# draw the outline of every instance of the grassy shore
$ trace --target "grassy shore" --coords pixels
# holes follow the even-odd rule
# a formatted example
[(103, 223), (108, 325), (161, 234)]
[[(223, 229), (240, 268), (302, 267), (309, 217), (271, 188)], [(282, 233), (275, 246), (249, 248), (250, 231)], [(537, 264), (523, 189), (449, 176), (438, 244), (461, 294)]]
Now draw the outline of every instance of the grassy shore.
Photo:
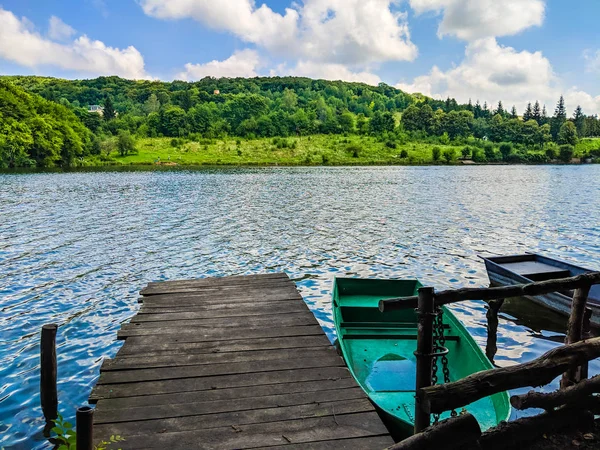
[(316, 135), (307, 137), (246, 139), (231, 138), (194, 141), (186, 141), (168, 138), (147, 138), (138, 140), (136, 144), (139, 153), (122, 157), (113, 152), (110, 163), (130, 165), (134, 164), (155, 164), (200, 165), (357, 165), (393, 164), (416, 165), (432, 163), (432, 147), (439, 146), (442, 153), (447, 149), (454, 149), (456, 157), (460, 156), (460, 150), (465, 146), (439, 145), (420, 143), (397, 144), (395, 149), (372, 137), (360, 136), (343, 137), (339, 136)]
[[(443, 156), (447, 149), (453, 151), (454, 157), (452, 163), (460, 162), (461, 151), (466, 145), (444, 145), (421, 142), (398, 143), (382, 142), (374, 137), (366, 136), (315, 135), (304, 137), (245, 139), (236, 138), (188, 140), (167, 138), (148, 138), (140, 139), (136, 142), (137, 154), (121, 156), (114, 152), (108, 157), (85, 160), (84, 165), (200, 165), (300, 165), (414, 165), (441, 164), (446, 162)], [(590, 144), (589, 140), (578, 145), (575, 156), (591, 146), (599, 146), (598, 142)], [(433, 147), (439, 147), (441, 155), (440, 160), (435, 163), (433, 156)]]

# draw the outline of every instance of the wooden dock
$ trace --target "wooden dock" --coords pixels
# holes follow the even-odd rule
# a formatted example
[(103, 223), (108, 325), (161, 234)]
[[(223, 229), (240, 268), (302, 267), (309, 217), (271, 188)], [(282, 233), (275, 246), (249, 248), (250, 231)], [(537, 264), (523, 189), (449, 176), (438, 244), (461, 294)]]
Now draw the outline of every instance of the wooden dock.
[(272, 274), (151, 283), (141, 292), (143, 305), (137, 315), (118, 332), (118, 338), (126, 341), (117, 356), (103, 363), (99, 380), (90, 397), (90, 403), (97, 403), (94, 419), (94, 435), (96, 443), (117, 434), (126, 439), (117, 446), (124, 449), (160, 448), (179, 449), (245, 449), (254, 448), (287, 449), (382, 449), (394, 443), (367, 397), (356, 383), (286, 273)]

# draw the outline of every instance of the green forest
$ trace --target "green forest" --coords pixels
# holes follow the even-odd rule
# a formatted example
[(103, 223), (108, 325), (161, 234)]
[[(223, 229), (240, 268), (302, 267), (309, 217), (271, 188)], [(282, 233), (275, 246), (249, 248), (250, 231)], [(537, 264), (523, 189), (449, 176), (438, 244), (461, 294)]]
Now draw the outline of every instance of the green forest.
[[(551, 114), (535, 100), (519, 113), (515, 107), (506, 109), (501, 102), (493, 107), (478, 102), (459, 105), (454, 99), (436, 100), (418, 94), (412, 95), (387, 85), (371, 86), (364, 84), (291, 77), (218, 79), (207, 78), (197, 82), (131, 81), (112, 76), (88, 80), (68, 80), (30, 76), (0, 77), (0, 167), (65, 167), (110, 164), (125, 164), (169, 162), (186, 164), (201, 163), (232, 164), (313, 164), (382, 163), (407, 164), (452, 163), (460, 159), (469, 159), (475, 162), (542, 163), (557, 161), (570, 162), (574, 156), (596, 158), (600, 155), (600, 123), (598, 116), (586, 116), (579, 106), (569, 113), (561, 96)], [(102, 106), (103, 114), (88, 111), (92, 105)]]

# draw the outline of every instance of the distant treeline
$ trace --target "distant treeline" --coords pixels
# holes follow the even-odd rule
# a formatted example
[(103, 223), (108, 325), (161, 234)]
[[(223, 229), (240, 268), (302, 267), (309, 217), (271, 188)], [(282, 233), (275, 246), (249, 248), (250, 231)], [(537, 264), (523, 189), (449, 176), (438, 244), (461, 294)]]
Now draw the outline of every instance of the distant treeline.
[[(461, 144), (473, 139), (496, 142), (507, 142), (526, 148), (542, 149), (550, 143), (574, 145), (580, 137), (600, 136), (600, 122), (597, 116), (585, 116), (579, 106), (569, 118), (562, 97), (551, 117), (536, 101), (520, 117), (514, 107), (508, 112), (500, 102), (494, 110), (478, 103), (458, 104), (454, 99), (436, 100), (418, 94), (411, 95), (384, 84), (378, 86), (292, 77), (219, 79), (207, 78), (197, 82), (132, 81), (114, 77), (103, 77), (91, 80), (68, 80), (29, 76), (25, 77), (4, 77), (0, 83), (0, 166), (35, 165), (70, 165), (86, 155), (101, 155), (103, 146), (115, 145), (123, 155), (136, 150), (131, 137), (217, 138), (230, 135), (248, 138), (321, 134), (373, 134), (391, 142), (425, 140), (443, 143), (456, 142)], [(17, 115), (9, 112), (16, 99), (27, 106)], [(90, 105), (100, 105), (105, 109), (103, 115), (87, 111)], [(78, 135), (77, 143), (70, 144), (68, 129)], [(18, 144), (11, 135), (12, 129), (22, 136)]]

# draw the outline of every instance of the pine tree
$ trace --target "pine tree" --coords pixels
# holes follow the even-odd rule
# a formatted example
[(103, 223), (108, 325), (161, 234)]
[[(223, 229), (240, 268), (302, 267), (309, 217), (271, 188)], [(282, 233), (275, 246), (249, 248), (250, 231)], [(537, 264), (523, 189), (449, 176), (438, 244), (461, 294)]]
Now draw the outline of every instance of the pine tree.
[(583, 136), (584, 127), (585, 123), (585, 116), (580, 105), (578, 105), (573, 115), (573, 121), (576, 127), (579, 136)]
[(561, 95), (551, 122), (551, 132), (552, 136), (555, 141), (558, 139), (558, 135), (562, 126), (565, 122), (567, 118), (567, 114), (564, 99), (565, 98)]
[(445, 104), (445, 111), (448, 112), (450, 111), (451, 103), (450, 97), (447, 97)]
[(541, 124), (541, 120), (542, 118), (540, 105), (539, 101), (536, 100), (535, 104), (534, 105), (532, 115), (532, 119), (536, 121), (540, 126)]
[(516, 119), (518, 118), (518, 114), (517, 111), (516, 106), (513, 105), (511, 111), (511, 117), (512, 119)]
[(487, 102), (484, 102), (482, 113), (483, 117), (488, 118), (490, 116), (490, 112), (488, 108)]
[(104, 120), (109, 121), (115, 118), (116, 117), (116, 113), (111, 97), (107, 95), (105, 99), (104, 104), (103, 116)]
[(476, 119), (482, 117), (482, 108), (480, 103), (479, 100), (477, 100), (474, 109), (474, 116)]
[(546, 106), (544, 105), (542, 110), (541, 121), (542, 122), (541, 125), (548, 123), (548, 118)]
[(474, 110), (473, 105), (470, 97), (468, 102), (467, 109), (467, 110), (473, 112)]
[(523, 121), (526, 122), (527, 122), (533, 118), (533, 112), (531, 103), (528, 103), (525, 111), (523, 115)]
[(152, 93), (144, 104), (144, 109), (147, 115), (153, 112), (157, 112), (160, 108), (160, 102), (157, 97), (155, 93)]
[(503, 116), (505, 115), (505, 111), (503, 107), (502, 101), (499, 101), (496, 112), (495, 113), (500, 115)]

